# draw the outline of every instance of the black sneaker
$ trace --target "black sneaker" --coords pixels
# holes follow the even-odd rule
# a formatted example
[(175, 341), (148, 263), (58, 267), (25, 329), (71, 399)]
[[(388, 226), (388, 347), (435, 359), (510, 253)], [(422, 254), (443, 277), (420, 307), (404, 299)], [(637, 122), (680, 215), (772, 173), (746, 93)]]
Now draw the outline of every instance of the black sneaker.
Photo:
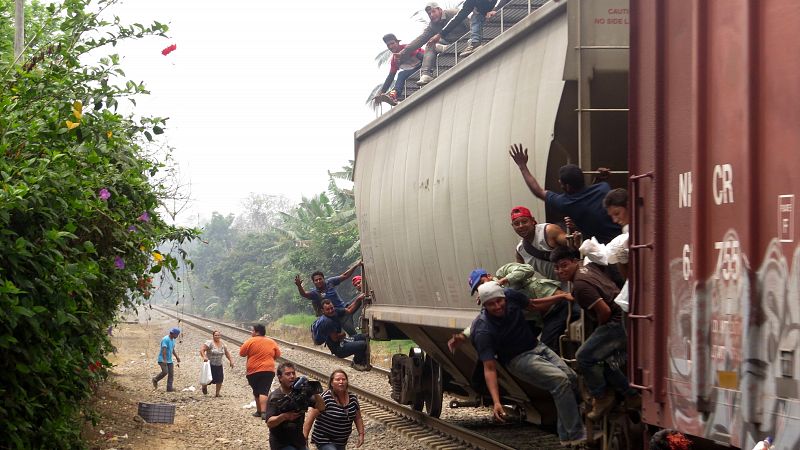
[(258, 411), (257, 411), (253, 413), (252, 414), (253, 417), (258, 417), (258, 418), (262, 417), (262, 413)]

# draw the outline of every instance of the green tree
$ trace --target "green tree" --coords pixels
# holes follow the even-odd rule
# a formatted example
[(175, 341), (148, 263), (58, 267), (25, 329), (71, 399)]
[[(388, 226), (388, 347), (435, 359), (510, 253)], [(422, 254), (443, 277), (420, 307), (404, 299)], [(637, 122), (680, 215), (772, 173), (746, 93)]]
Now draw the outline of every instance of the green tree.
[[(151, 276), (174, 275), (183, 249), (177, 248), (178, 257), (158, 251), (159, 245), (169, 241), (179, 246), (194, 236), (194, 231), (168, 226), (158, 212), (171, 193), (153, 183), (164, 165), (145, 150), (148, 141), (164, 131), (165, 121), (159, 118), (135, 118), (117, 113), (118, 102), (147, 92), (142, 84), (125, 79), (118, 55), (112, 53), (95, 64), (82, 63), (121, 40), (164, 35), (168, 27), (157, 22), (149, 26), (102, 22), (87, 0), (64, 0), (58, 5), (49, 5), (44, 16), (34, 3), (25, 51), (16, 65), (4, 52), (0, 62), (0, 277), (0, 396), (0, 434), (9, 448), (80, 448), (79, 416), (92, 417), (84, 408), (93, 383), (102, 378), (108, 364), (103, 355), (111, 348), (104, 332), (121, 306), (130, 307), (150, 296)], [(8, 21), (0, 21), (3, 50), (7, 48)], [(102, 10), (115, 2), (102, 0), (98, 4)], [(13, 2), (2, 0), (3, 11)]]

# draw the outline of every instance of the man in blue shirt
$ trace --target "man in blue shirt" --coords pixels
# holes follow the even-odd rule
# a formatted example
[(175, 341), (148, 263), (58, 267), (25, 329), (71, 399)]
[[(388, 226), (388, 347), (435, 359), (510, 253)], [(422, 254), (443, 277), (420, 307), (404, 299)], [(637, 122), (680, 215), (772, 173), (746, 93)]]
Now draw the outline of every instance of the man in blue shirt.
[(172, 328), (167, 335), (162, 338), (157, 361), (161, 369), (161, 373), (152, 378), (153, 388), (158, 389), (158, 382), (167, 375), (167, 392), (173, 392), (173, 362), (172, 357), (174, 356), (177, 363), (180, 363), (180, 359), (175, 351), (175, 340), (180, 333), (180, 328)]
[[(557, 193), (543, 189), (527, 168), (528, 156), (527, 149), (523, 149), (522, 144), (516, 144), (511, 147), (509, 154), (517, 165), (528, 187), (535, 196), (544, 201), (547, 206), (554, 208), (566, 217), (570, 217), (586, 239), (595, 237), (599, 243), (606, 244), (621, 233), (621, 227), (613, 222), (603, 206), (603, 201), (610, 188), (609, 184), (604, 181), (586, 187), (582, 170), (577, 166), (570, 164), (561, 167), (559, 171), (559, 182), (564, 193)], [(608, 174), (608, 169), (599, 169), (602, 174)]]
[(364, 334), (352, 335), (348, 338), (342, 331), (342, 323), (343, 319), (354, 312), (359, 306), (365, 294), (361, 294), (350, 304), (345, 308), (335, 308), (332, 302), (327, 299), (322, 301), (323, 315), (317, 319), (318, 334), (325, 336), (325, 344), (334, 355), (340, 358), (344, 358), (353, 355), (353, 362), (351, 367), (359, 371), (367, 371), (371, 369), (367, 355), (369, 344)]
[[(350, 278), (358, 267), (363, 264), (360, 259), (358, 262), (349, 268), (340, 275), (326, 279), (321, 271), (314, 272), (312, 275), (312, 281), (315, 288), (311, 292), (305, 290), (302, 285), (303, 281), (299, 274), (295, 278), (295, 283), (301, 296), (312, 301), (312, 305), (317, 316), (321, 315), (322, 311), (321, 307), (322, 301), (326, 299), (330, 300), (335, 308), (344, 308), (346, 306), (337, 293), (336, 288), (341, 282)], [(342, 323), (343, 329), (351, 336), (357, 334), (352, 320), (352, 316), (347, 316)]]
[[(524, 317), (524, 311), (543, 301), (556, 301), (555, 296), (545, 299), (530, 299), (519, 292), (503, 288), (495, 281), (487, 281), (477, 288), (483, 308), (471, 327), (471, 340), (483, 365), (486, 384), (492, 398), (494, 417), (501, 421), (506, 420), (501, 400), (496, 365), (498, 360), (513, 375), (531, 385), (550, 392), (554, 399), (558, 416), (557, 431), (562, 445), (577, 445), (585, 442), (586, 436), (575, 396), (576, 376), (560, 357), (537, 339)], [(569, 299), (570, 293), (558, 294), (558, 300)]]

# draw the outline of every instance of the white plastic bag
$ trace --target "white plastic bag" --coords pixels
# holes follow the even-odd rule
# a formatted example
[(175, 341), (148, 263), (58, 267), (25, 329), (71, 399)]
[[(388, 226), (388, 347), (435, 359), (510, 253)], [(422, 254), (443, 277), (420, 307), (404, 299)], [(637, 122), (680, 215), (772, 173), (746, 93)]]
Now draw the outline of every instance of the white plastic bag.
[(607, 266), (608, 264), (605, 246), (597, 241), (595, 237), (592, 237), (591, 239), (583, 241), (579, 249), (581, 255), (585, 257), (584, 263), (594, 263), (603, 266)]
[(619, 306), (620, 306), (623, 311), (627, 313), (629, 312), (629, 307), (628, 284), (627, 279), (616, 298), (615, 296), (614, 302)]
[(629, 235), (627, 233), (623, 233), (611, 240), (606, 246), (605, 251), (606, 249), (607, 260), (608, 264), (619, 264), (617, 263), (627, 264), (629, 251), (628, 244)]
[(209, 384), (212, 380), (211, 368), (210, 361), (207, 361), (202, 364), (199, 382), (201, 385), (205, 385)]

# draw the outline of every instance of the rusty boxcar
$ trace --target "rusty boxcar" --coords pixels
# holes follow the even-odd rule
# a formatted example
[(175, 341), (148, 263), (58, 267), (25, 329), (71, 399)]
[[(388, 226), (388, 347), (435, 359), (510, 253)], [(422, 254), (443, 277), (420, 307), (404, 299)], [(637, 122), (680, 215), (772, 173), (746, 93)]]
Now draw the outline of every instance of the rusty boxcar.
[(748, 449), (766, 436), (774, 436), (776, 449), (800, 449), (800, 354), (800, 227), (795, 211), (800, 185), (800, 5), (796, 0), (651, 1), (633, 0), (631, 34), (630, 188), (635, 205), (632, 221), (633, 306), (630, 339), (633, 349), (629, 363), (635, 383), (644, 389), (643, 419), (648, 424), (672, 428), (727, 445)]

